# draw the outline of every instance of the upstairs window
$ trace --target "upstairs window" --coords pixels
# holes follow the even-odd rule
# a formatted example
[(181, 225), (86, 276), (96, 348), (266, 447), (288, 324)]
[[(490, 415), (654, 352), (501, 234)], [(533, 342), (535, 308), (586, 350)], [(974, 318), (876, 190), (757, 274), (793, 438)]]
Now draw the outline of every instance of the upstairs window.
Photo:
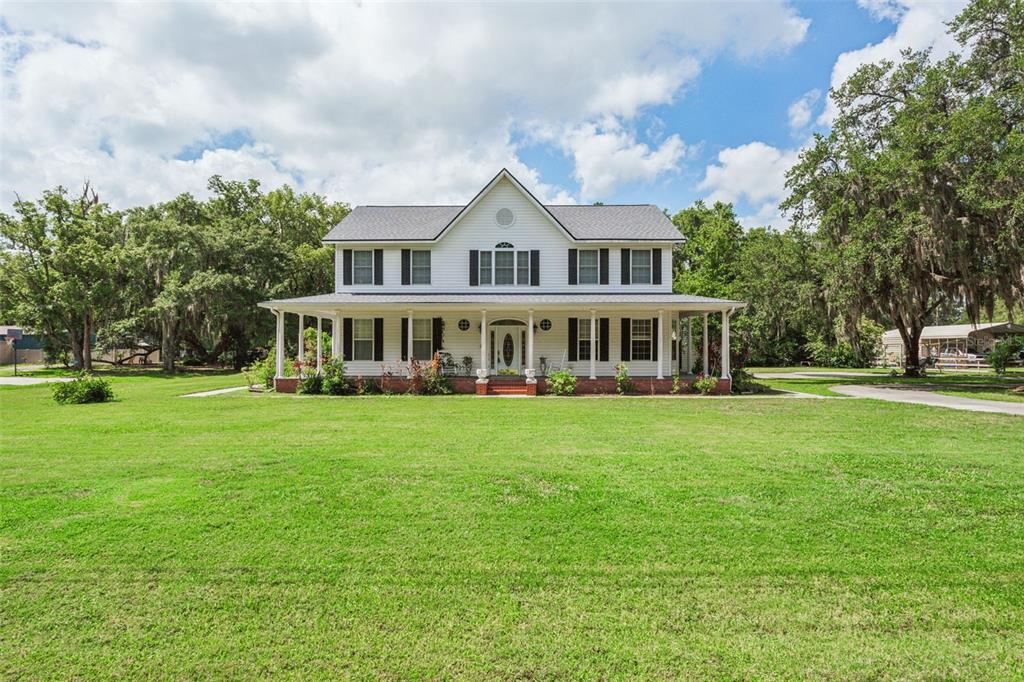
[(353, 283), (357, 285), (371, 285), (374, 283), (373, 260), (373, 250), (353, 250)]
[(414, 250), (411, 254), (411, 283), (415, 285), (431, 284), (431, 252), (428, 250)]
[(631, 251), (631, 282), (634, 284), (651, 284), (652, 280), (652, 254), (651, 250), (637, 250), (635, 249)]
[(497, 244), (494, 251), (480, 251), (478, 265), (480, 285), (511, 286), (530, 286), (531, 266), (530, 254), (529, 250), (515, 251), (513, 245), (507, 242), (502, 242)]
[(582, 285), (599, 283), (599, 251), (595, 249), (589, 250), (581, 250), (578, 251), (578, 283)]

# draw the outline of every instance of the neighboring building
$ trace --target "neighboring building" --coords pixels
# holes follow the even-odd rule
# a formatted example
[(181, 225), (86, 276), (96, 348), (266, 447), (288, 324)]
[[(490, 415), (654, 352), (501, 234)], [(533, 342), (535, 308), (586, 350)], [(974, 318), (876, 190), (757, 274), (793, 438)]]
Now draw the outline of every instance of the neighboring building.
[[(974, 324), (961, 324), (923, 327), (918, 350), (921, 358), (936, 358), (947, 364), (981, 363), (981, 356), (988, 353), (1001, 338), (1006, 336), (1024, 334), (1024, 326), (1005, 322)], [(894, 329), (885, 331), (882, 338), (884, 357), (887, 363), (902, 365), (906, 356), (905, 348), (899, 331)]]
[[(277, 315), (277, 373), (279, 390), (294, 390), (295, 379), (283, 380), (286, 312), (310, 317), (332, 322), (332, 354), (344, 356), (347, 375), (369, 377), (406, 375), (410, 358), (428, 362), (436, 351), (447, 361), (449, 372), (467, 377), (452, 381), (457, 391), (512, 392), (518, 384), (524, 393), (543, 392), (543, 375), (560, 368), (571, 368), (579, 378), (579, 392), (614, 391), (615, 366), (623, 361), (644, 390), (669, 391), (672, 373), (687, 374), (698, 358), (692, 344), (693, 317), (706, 326), (708, 314), (722, 315), (720, 390), (729, 390), (729, 315), (746, 305), (741, 302), (672, 293), (672, 249), (682, 236), (661, 210), (652, 205), (542, 205), (504, 168), (466, 206), (359, 206), (327, 234), (323, 242), (335, 246), (336, 285), (334, 293), (260, 303)], [(706, 333), (701, 363), (706, 372), (709, 364)]]
[[(31, 364), (42, 364), (44, 360), (44, 353), (41, 337), (33, 333), (16, 326), (10, 326), (0, 325), (0, 364), (14, 364), (14, 354), (16, 349), (18, 363)], [(11, 339), (16, 339), (16, 343), (12, 344)]]

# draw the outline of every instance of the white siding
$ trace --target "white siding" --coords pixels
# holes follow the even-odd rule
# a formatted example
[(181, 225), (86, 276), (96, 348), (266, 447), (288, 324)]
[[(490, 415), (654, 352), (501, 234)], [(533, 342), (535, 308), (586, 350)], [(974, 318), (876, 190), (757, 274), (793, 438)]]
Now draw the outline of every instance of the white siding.
[[(451, 231), (435, 243), (421, 244), (386, 243), (361, 245), (343, 244), (336, 245), (336, 291), (387, 293), (424, 291), (453, 292), (521, 291), (626, 293), (640, 291), (672, 292), (672, 243), (614, 244), (574, 243), (511, 183), (503, 178)], [(518, 286), (469, 286), (469, 250), (492, 250), (498, 242), (510, 242), (518, 250), (540, 250), (540, 287)], [(609, 248), (609, 285), (568, 285), (568, 248)], [(343, 286), (342, 253), (344, 248), (376, 248), (383, 248), (383, 285)], [(662, 248), (662, 284), (621, 285), (621, 252), (621, 248)], [(432, 250), (430, 285), (401, 285), (401, 252), (402, 248)], [(517, 220), (511, 227), (501, 228), (495, 222), (494, 217), (499, 208), (512, 208)]]
[[(583, 324), (589, 325), (589, 311), (575, 312), (534, 312), (534, 323), (539, 326), (541, 319), (551, 319), (552, 327), (550, 331), (535, 330), (535, 363), (538, 370), (540, 357), (547, 357), (548, 367), (569, 366), (580, 378), (589, 376), (589, 361), (567, 362), (568, 317), (582, 314)], [(445, 320), (444, 351), (450, 353), (458, 366), (464, 356), (472, 356), (474, 369), (480, 366), (479, 350), (480, 346), (479, 313), (414, 313), (415, 318), (441, 317)], [(401, 320), (405, 313), (391, 313), (374, 315), (362, 313), (368, 317), (384, 317), (383, 363), (396, 368), (401, 367)], [(598, 317), (609, 317), (609, 341), (608, 362), (596, 362), (596, 376), (613, 376), (621, 355), (621, 332), (620, 313), (602, 314), (599, 310)], [(666, 311), (661, 329), (664, 341), (663, 373), (670, 378), (674, 367), (671, 351), (671, 318)], [(346, 374), (350, 376), (379, 376), (382, 363), (371, 361), (348, 361), (346, 365)], [(657, 361), (634, 361), (627, 363), (633, 376), (655, 376), (657, 372)], [(520, 319), (525, 322), (528, 314), (525, 310), (520, 314), (505, 312), (488, 312), (489, 323), (499, 319)], [(458, 329), (458, 321), (463, 318), (470, 321), (470, 329), (464, 332)], [(631, 315), (635, 317), (657, 317), (657, 313), (644, 312)], [(658, 339), (653, 339), (656, 348)]]

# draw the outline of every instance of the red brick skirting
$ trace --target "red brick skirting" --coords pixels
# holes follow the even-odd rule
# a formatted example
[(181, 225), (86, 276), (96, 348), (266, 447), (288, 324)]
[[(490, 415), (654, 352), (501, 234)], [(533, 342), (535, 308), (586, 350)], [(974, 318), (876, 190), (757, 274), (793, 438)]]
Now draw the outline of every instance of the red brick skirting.
[[(581, 378), (577, 380), (576, 395), (616, 394), (616, 383), (614, 377), (600, 377), (595, 379)], [(635, 376), (632, 380), (635, 387), (634, 395), (663, 395), (671, 393), (672, 379), (660, 379)], [(487, 395), (488, 383), (479, 383), (472, 377), (449, 377), (453, 393), (466, 394)], [(405, 377), (366, 378), (377, 382), (384, 391), (392, 393), (405, 393), (409, 391), (411, 382)], [(275, 378), (275, 390), (280, 393), (297, 393), (299, 378)], [(526, 384), (526, 395), (542, 395), (546, 393), (546, 382), (544, 378), (538, 378), (537, 383)], [(716, 394), (725, 395), (731, 391), (731, 379), (718, 379)], [(682, 382), (682, 394), (689, 394), (689, 382)], [(364, 379), (356, 377), (355, 382), (360, 383)]]

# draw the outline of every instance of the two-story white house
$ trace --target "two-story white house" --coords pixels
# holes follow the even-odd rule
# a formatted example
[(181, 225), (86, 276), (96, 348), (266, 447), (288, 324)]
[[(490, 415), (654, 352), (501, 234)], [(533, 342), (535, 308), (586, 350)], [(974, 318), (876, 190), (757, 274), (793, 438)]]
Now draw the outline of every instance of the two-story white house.
[[(322, 295), (262, 302), (277, 315), (277, 390), (294, 391), (295, 379), (284, 379), (285, 315), (297, 314), (300, 334), (306, 317), (315, 317), (319, 329), (327, 319), (332, 329), (332, 354), (344, 357), (347, 375), (404, 377), (412, 360), (427, 362), (437, 353), (445, 360), (456, 391), (483, 393), (543, 392), (545, 375), (566, 367), (578, 375), (578, 393), (614, 392), (615, 365), (625, 363), (642, 391), (668, 392), (674, 372), (686, 378), (698, 359), (692, 343), (694, 319), (706, 329), (709, 314), (721, 314), (720, 390), (729, 390), (729, 316), (745, 303), (672, 293), (672, 247), (682, 236), (663, 212), (653, 205), (543, 205), (511, 173), (503, 169), (465, 206), (359, 206), (327, 234), (323, 242), (335, 245), (335, 292)], [(708, 334), (703, 334), (701, 366), (708, 371)]]

